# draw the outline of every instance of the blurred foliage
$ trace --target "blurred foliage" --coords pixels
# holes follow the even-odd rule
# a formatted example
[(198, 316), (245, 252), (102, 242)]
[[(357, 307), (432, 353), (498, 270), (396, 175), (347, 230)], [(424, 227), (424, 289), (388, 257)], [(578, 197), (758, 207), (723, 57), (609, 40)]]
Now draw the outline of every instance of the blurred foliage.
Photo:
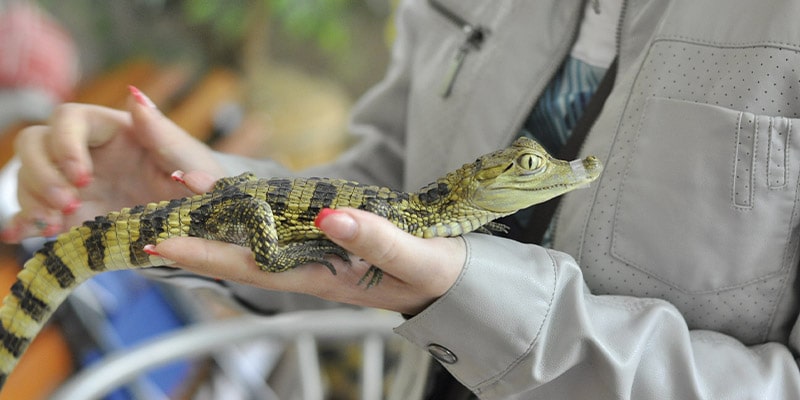
[(134, 58), (149, 58), (165, 64), (176, 63), (197, 66), (222, 66), (241, 71), (247, 65), (270, 63), (290, 64), (311, 75), (331, 79), (344, 85), (351, 94), (359, 95), (381, 78), (388, 60), (388, 48), (384, 29), (391, 18), (393, 0), (138, 0), (116, 1), (86, 0), (35, 0), (59, 20), (79, 45), (81, 70), (85, 76), (92, 76)]
[(207, 25), (224, 41), (238, 41), (246, 34), (250, 24), (249, 18), (254, 7), (266, 7), (267, 13), (280, 22), (289, 34), (294, 35), (298, 38), (315, 42), (323, 51), (336, 52), (345, 47), (350, 39), (346, 16), (354, 0), (222, 0), (218, 1), (202, 0), (182, 0), (182, 7), (189, 23)]

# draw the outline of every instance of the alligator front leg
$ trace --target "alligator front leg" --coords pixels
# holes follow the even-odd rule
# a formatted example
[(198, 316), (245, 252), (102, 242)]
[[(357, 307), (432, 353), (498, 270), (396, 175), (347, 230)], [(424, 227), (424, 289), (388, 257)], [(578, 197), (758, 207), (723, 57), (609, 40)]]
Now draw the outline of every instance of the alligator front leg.
[(324, 265), (335, 275), (336, 271), (331, 262), (325, 259), (326, 255), (333, 254), (349, 262), (348, 252), (328, 240), (307, 240), (280, 245), (279, 239), (270, 205), (265, 201), (241, 192), (230, 191), (210, 201), (190, 214), (191, 220), (190, 235), (237, 244), (251, 249), (256, 263), (265, 272), (281, 272), (304, 264), (317, 263)]
[[(279, 248), (276, 254), (276, 260), (259, 260), (259, 254), (254, 251), (257, 263), (263, 270), (268, 261), (272, 261), (271, 265), (274, 267), (293, 268), (300, 265), (314, 263), (318, 263), (327, 267), (333, 275), (336, 275), (336, 270), (332, 263), (325, 258), (328, 255), (336, 255), (344, 261), (350, 263), (349, 253), (339, 246), (328, 240), (321, 239), (319, 240), (308, 240), (300, 242), (293, 242)], [(279, 272), (280, 270), (272, 272)]]

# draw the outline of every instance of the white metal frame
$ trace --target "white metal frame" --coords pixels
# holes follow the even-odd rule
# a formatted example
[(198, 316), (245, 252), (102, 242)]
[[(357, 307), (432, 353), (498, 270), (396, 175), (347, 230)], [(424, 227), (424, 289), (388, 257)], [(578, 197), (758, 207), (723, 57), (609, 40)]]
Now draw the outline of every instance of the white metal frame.
[[(97, 399), (149, 370), (177, 360), (197, 357), (216, 352), (232, 345), (269, 337), (294, 342), (298, 355), (298, 365), (303, 399), (322, 400), (323, 390), (316, 350), (316, 339), (346, 339), (361, 338), (363, 347), (362, 384), (362, 400), (380, 399), (382, 394), (384, 344), (393, 334), (391, 329), (401, 323), (402, 319), (398, 314), (371, 310), (333, 309), (335, 310), (291, 312), (270, 317), (245, 316), (193, 325), (175, 332), (171, 332), (129, 350), (110, 354), (98, 363), (85, 369), (69, 380), (52, 396), (50, 400), (86, 400)], [(421, 397), (430, 360), (427, 354), (409, 344), (404, 343), (399, 367), (388, 399), (417, 399)]]

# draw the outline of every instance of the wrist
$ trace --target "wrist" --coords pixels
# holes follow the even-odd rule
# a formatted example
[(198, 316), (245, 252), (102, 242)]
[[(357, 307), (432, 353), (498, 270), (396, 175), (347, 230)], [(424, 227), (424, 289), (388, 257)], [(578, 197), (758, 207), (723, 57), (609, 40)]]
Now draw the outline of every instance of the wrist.
[[(396, 332), (421, 348), (430, 351), (453, 375), (470, 388), (477, 388), (501, 378), (518, 359), (531, 350), (549, 313), (555, 288), (555, 261), (545, 249), (500, 238), (479, 234), (469, 234), (465, 236), (467, 256), (464, 268), (450, 289), (428, 307), (397, 328)], [(488, 366), (486, 360), (493, 360)], [(440, 358), (444, 353), (449, 357)]]

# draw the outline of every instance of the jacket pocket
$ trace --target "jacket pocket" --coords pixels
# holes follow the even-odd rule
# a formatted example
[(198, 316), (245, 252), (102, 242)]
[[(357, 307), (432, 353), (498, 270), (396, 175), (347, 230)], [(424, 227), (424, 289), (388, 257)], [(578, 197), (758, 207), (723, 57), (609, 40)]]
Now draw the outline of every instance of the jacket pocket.
[(782, 272), (785, 268), (797, 192), (798, 144), (796, 119), (754, 114), (711, 105), (651, 96), (646, 100), (633, 153), (624, 174), (614, 218), (612, 253), (616, 258), (679, 290), (689, 293), (704, 293), (744, 286)]

